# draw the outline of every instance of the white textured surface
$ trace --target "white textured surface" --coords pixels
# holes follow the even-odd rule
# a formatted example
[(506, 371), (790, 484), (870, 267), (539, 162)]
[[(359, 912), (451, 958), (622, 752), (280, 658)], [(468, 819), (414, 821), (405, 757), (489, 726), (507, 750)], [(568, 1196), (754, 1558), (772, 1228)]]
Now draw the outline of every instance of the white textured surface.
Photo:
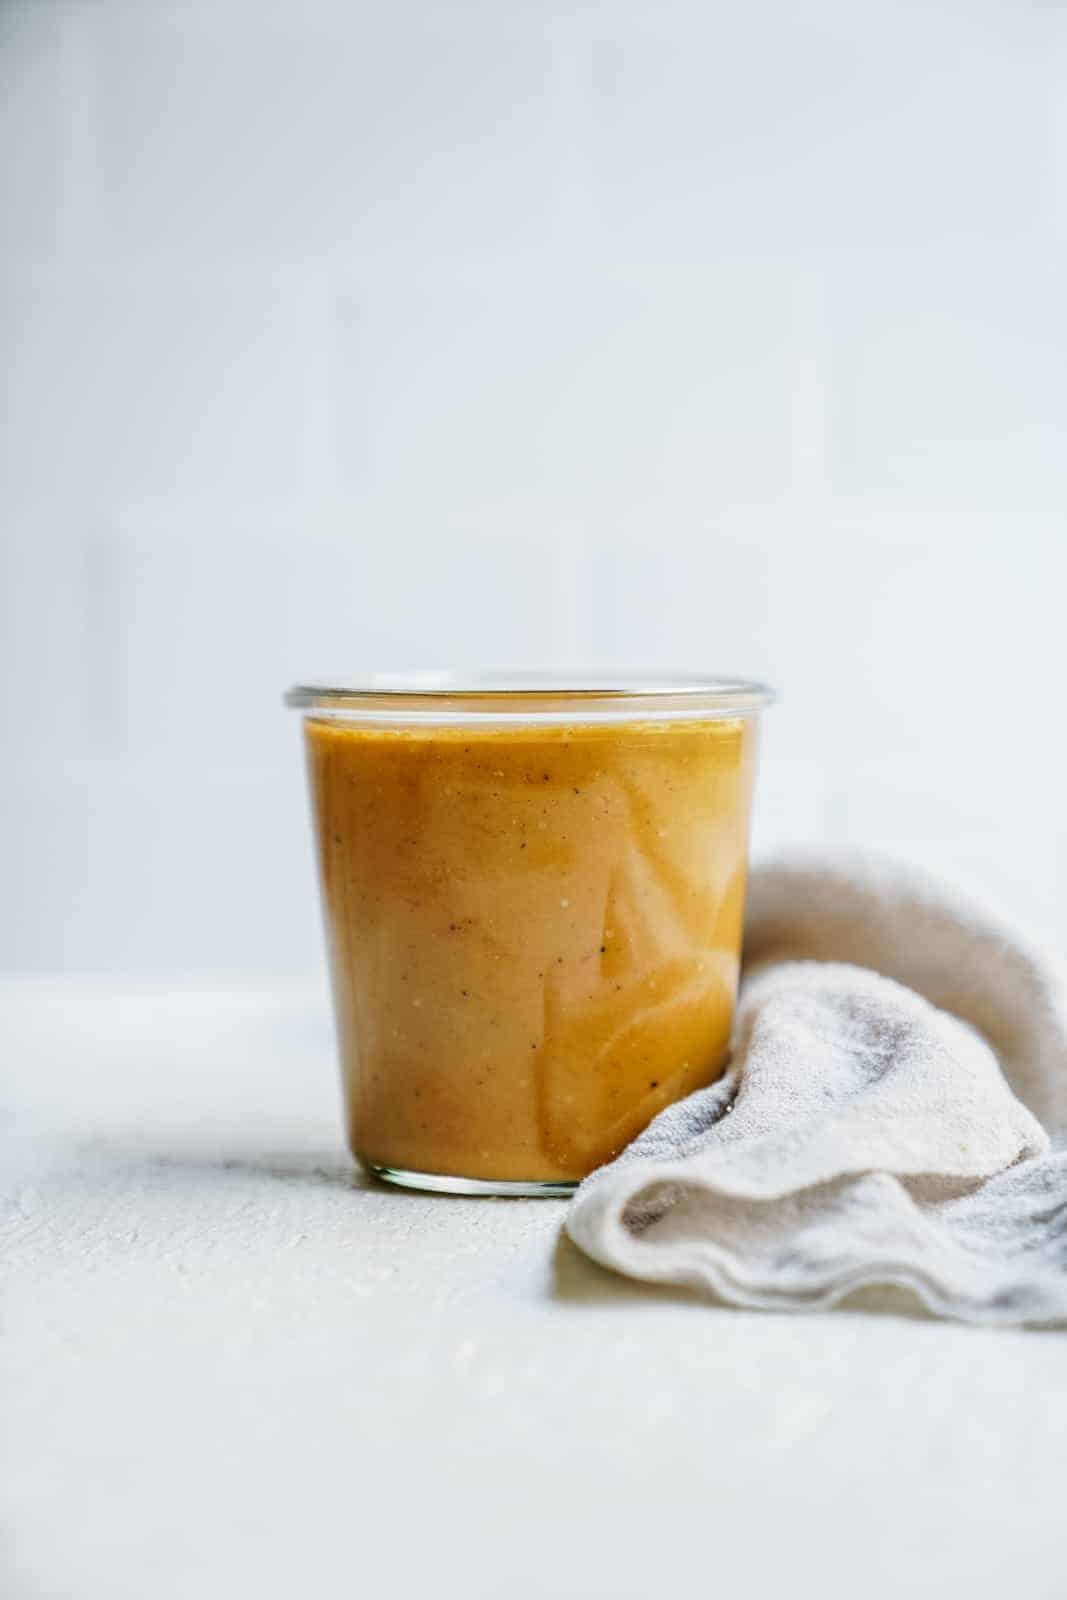
[(1060, 1597), (1067, 1546), (1062, 1500), (1067, 1413), (1067, 1339), (1063, 1335), (975, 1332), (872, 1309), (790, 1318), (732, 1312), (609, 1277), (560, 1240), (561, 1203), (450, 1200), (393, 1193), (355, 1180), (337, 1141), (331, 1036), (320, 988), (126, 987), (39, 980), (0, 987), (0, 1045), (11, 1112), (5, 1117), (4, 1528), (13, 1600), (151, 1600), (353, 1592), (528, 1600), (636, 1600), (676, 1592), (893, 1596), (901, 1594)]

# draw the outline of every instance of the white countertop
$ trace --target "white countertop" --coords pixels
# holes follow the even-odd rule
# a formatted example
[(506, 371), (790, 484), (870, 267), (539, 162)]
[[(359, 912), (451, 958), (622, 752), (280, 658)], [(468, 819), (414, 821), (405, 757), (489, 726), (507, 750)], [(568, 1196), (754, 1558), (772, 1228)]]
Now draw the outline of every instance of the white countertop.
[(1067, 1565), (1067, 1334), (987, 1332), (936, 1324), (897, 1302), (793, 1318), (725, 1310), (691, 1296), (629, 1284), (588, 1263), (559, 1234), (564, 1202), (467, 1200), (392, 1192), (356, 1175), (341, 1147), (326, 993), (318, 986), (126, 985), (39, 979), (0, 984), (0, 1044), (9, 1110), (4, 1114), (3, 1526), (12, 1600), (163, 1600), (383, 1592), (439, 1600), (643, 1600), (691, 1585), (697, 1593), (891, 1596), (903, 1593), (1062, 1596)]

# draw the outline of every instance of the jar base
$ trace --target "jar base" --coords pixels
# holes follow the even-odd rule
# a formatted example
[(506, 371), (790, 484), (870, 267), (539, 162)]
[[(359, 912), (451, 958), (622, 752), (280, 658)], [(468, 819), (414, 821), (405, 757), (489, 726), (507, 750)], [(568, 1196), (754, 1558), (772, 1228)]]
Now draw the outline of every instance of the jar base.
[(519, 1181), (478, 1179), (403, 1169), (364, 1160), (364, 1165), (373, 1176), (388, 1184), (416, 1190), (457, 1195), (493, 1197), (562, 1198), (570, 1197), (578, 1186), (577, 1180), (545, 1180)]

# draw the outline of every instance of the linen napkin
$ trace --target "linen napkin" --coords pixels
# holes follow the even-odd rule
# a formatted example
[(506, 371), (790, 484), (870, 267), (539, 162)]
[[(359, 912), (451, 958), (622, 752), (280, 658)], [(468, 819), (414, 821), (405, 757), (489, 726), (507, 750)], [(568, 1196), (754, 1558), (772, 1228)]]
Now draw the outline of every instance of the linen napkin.
[(1052, 959), (948, 889), (909, 869), (869, 858), (802, 858), (757, 868), (750, 881), (743, 974), (730, 1065), (722, 1080), (663, 1111), (621, 1157), (584, 1180), (565, 1220), (572, 1240), (598, 1262), (633, 1277), (705, 1288), (737, 1306), (795, 1310), (829, 1306), (863, 1286), (896, 1285), (912, 1290), (934, 1314), (979, 1323), (1048, 1323), (1067, 1319), (1067, 1151), (1052, 1148), (1067, 1123), (1067, 976)]

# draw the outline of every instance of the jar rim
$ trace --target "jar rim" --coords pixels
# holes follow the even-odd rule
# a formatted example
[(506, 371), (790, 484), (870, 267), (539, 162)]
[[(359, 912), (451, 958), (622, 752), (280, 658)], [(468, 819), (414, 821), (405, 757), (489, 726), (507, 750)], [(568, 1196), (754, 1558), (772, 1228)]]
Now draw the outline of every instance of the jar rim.
[(463, 721), (505, 723), (556, 723), (680, 719), (697, 720), (753, 716), (774, 701), (774, 691), (759, 681), (705, 673), (599, 670), (584, 672), (486, 670), (477, 672), (415, 671), (404, 673), (371, 673), (348, 679), (326, 679), (295, 684), (284, 697), (288, 707), (344, 720), (396, 723), (451, 723)]

